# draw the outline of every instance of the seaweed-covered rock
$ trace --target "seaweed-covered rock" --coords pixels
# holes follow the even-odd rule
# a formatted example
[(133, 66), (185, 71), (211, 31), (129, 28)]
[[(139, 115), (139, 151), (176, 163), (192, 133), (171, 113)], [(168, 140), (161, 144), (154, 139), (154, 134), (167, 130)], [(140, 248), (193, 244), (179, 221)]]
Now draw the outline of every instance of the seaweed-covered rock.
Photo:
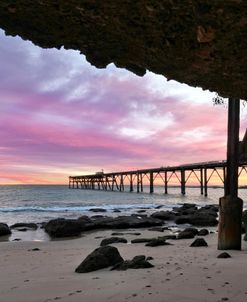
[(7, 224), (3, 223), (0, 223), (0, 236), (10, 235), (11, 233), (11, 231)]
[(125, 243), (129, 242), (124, 238), (120, 237), (113, 237), (109, 238), (106, 238), (101, 241), (100, 246), (104, 246), (115, 243)]
[(85, 273), (105, 268), (116, 265), (117, 263), (121, 263), (124, 261), (116, 247), (108, 246), (105, 246), (98, 248), (88, 255), (76, 269), (75, 272), (80, 273)]

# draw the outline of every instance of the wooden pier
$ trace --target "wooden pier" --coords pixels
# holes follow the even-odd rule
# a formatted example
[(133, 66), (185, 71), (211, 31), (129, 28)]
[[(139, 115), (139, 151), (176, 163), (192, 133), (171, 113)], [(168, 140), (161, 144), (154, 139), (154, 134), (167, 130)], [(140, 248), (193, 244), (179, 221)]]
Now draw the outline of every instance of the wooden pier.
[[(144, 180), (149, 189), (149, 193), (154, 193), (154, 184), (159, 178), (159, 185), (164, 186), (164, 194), (168, 194), (168, 190), (171, 185), (172, 180), (176, 179), (178, 185), (180, 186), (182, 195), (186, 195), (186, 186), (192, 178), (197, 182), (201, 195), (208, 196), (208, 189), (209, 183), (213, 176), (216, 176), (227, 192), (226, 183), (226, 177), (227, 161), (210, 161), (212, 162), (207, 162), (188, 164), (177, 166), (170, 166), (157, 168), (118, 172), (113, 172), (109, 173), (99, 172), (90, 175), (74, 176), (69, 176), (69, 188), (74, 189), (85, 189), (96, 190), (115, 191), (144, 192)], [(239, 164), (238, 177), (245, 173), (247, 174), (247, 161)]]

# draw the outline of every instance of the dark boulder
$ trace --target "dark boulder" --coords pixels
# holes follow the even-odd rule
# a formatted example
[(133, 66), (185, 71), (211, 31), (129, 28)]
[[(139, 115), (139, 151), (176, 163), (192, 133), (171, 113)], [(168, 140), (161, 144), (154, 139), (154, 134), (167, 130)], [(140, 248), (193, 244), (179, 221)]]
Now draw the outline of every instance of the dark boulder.
[(189, 228), (185, 228), (184, 231), (187, 232), (192, 232), (194, 235), (198, 235), (199, 232), (198, 229), (191, 227), (187, 227)]
[(163, 220), (174, 220), (175, 216), (175, 214), (173, 212), (169, 211), (157, 211), (159, 212), (155, 212), (151, 214), (151, 217), (156, 218)]
[(224, 252), (220, 254), (216, 257), (219, 258), (224, 258), (222, 259), (227, 258), (231, 258), (231, 255), (226, 252)]
[(188, 231), (184, 230), (182, 231), (178, 234), (177, 239), (190, 239), (195, 237), (195, 235), (193, 231)]
[(132, 240), (131, 239), (131, 243), (135, 244), (136, 243), (145, 243), (149, 242), (153, 240), (153, 238), (137, 238)]
[(109, 238), (106, 238), (101, 241), (100, 246), (104, 246), (115, 243), (125, 243), (129, 242), (124, 238), (120, 237), (113, 237)]
[(198, 236), (205, 236), (209, 234), (209, 231), (206, 229), (202, 229), (198, 232)]
[(107, 210), (102, 208), (93, 208), (89, 209), (89, 211), (97, 213), (98, 212), (107, 212)]
[(182, 214), (186, 214), (184, 215), (193, 213), (198, 209), (196, 205), (197, 204), (186, 203), (185, 202), (182, 206), (178, 207), (174, 207), (173, 210), (175, 212), (181, 213)]
[(98, 248), (95, 250), (85, 258), (81, 264), (76, 268), (75, 272), (80, 273), (85, 273), (105, 268), (116, 265), (117, 263), (121, 263), (124, 261), (120, 254), (119, 253), (116, 247), (108, 246), (105, 246)]
[(187, 215), (180, 215), (182, 216), (178, 216), (175, 220), (175, 223), (179, 225), (180, 224), (189, 224), (190, 222), (190, 220), (191, 216)]
[(12, 234), (11, 233), (11, 231), (7, 224), (3, 223), (0, 223), (0, 236), (4, 236)]
[(89, 216), (83, 215), (78, 218), (78, 220), (82, 223), (86, 223), (84, 224), (88, 223), (91, 223), (92, 222), (91, 218), (87, 217)]
[(146, 256), (142, 255), (137, 255), (139, 256), (135, 256), (132, 260), (125, 260), (124, 262), (116, 264), (112, 269), (113, 270), (119, 270), (136, 269), (150, 268), (155, 267), (150, 263), (148, 262)]
[(118, 217), (104, 217), (92, 220), (93, 222), (93, 227), (96, 228), (118, 229), (137, 228), (141, 228), (155, 226), (159, 226), (163, 224), (162, 220), (151, 217), (131, 216), (120, 216)]
[(28, 229), (36, 230), (38, 229), (38, 225), (35, 223), (17, 223), (10, 226), (11, 229), (25, 228)]
[(145, 246), (154, 247), (159, 246), (170, 245), (170, 243), (166, 242), (166, 240), (162, 238), (155, 238), (153, 239), (147, 243), (146, 242)]
[(209, 211), (216, 212), (216, 214), (219, 210), (219, 205), (214, 204), (212, 205), (206, 205), (200, 208), (199, 211), (201, 210), (202, 211), (206, 211), (204, 210)]
[(193, 243), (189, 246), (192, 247), (207, 247), (208, 245), (206, 241), (202, 238), (197, 238), (197, 240), (196, 238), (194, 242), (193, 240)]
[(210, 214), (211, 213), (205, 212), (201, 212), (193, 215), (189, 218), (189, 222), (191, 225), (204, 227), (205, 226), (216, 226), (218, 223), (218, 221), (215, 216)]
[(80, 235), (82, 231), (82, 226), (79, 220), (69, 219), (64, 219), (60, 218), (58, 219), (54, 219), (49, 221), (45, 226), (45, 230), (50, 236), (54, 238), (67, 237), (71, 237)]
[(195, 213), (197, 214), (206, 215), (210, 215), (217, 218), (218, 217), (218, 213), (215, 211), (211, 209), (206, 210), (202, 208), (200, 209)]

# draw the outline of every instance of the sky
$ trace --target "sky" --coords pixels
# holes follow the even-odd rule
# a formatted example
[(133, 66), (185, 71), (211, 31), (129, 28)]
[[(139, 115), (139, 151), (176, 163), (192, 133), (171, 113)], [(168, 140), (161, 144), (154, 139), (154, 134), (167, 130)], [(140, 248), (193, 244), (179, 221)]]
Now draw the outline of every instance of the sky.
[[(68, 184), (68, 176), (94, 173), (102, 169), (106, 172), (140, 169), (189, 163), (225, 159), (226, 149), (227, 106), (213, 106), (214, 93), (191, 87), (149, 72), (143, 77), (139, 77), (124, 69), (120, 69), (111, 64), (105, 69), (97, 69), (89, 64), (83, 55), (77, 51), (61, 49), (42, 49), (18, 37), (8, 37), (0, 28), (0, 184)], [(243, 118), (242, 127), (246, 127), (246, 119)]]

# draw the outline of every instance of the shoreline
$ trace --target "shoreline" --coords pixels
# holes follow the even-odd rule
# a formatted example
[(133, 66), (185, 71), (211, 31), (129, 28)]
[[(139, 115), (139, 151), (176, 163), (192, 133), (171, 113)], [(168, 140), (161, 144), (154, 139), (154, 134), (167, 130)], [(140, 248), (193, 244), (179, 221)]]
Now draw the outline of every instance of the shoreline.
[[(129, 244), (134, 237), (133, 235), (123, 235), (128, 240), (128, 244), (118, 243), (112, 245), (117, 247), (123, 259), (130, 259), (137, 255), (144, 255), (153, 257), (152, 263), (155, 267), (148, 269), (130, 269), (126, 271), (111, 271), (107, 268), (84, 274), (78, 274), (73, 271), (87, 255), (100, 245), (101, 239), (111, 237), (112, 230), (99, 230), (91, 232), (85, 232), (82, 237), (66, 240), (55, 240), (44, 242), (0, 242), (0, 263), (1, 267), (0, 286), (1, 300), (8, 302), (46, 302), (58, 300), (75, 302), (84, 301), (88, 302), (105, 301), (125, 301), (148, 302), (152, 300), (159, 302), (188, 301), (193, 302), (208, 301), (228, 301), (241, 302), (246, 301), (247, 294), (245, 278), (246, 274), (245, 268), (247, 253), (247, 242), (243, 242), (243, 251), (228, 251), (232, 257), (228, 259), (218, 259), (217, 255), (222, 251), (217, 251), (217, 234), (210, 234), (204, 237), (209, 247), (189, 247), (194, 239), (168, 240), (173, 245), (154, 247), (148, 247), (143, 244)], [(140, 232), (142, 237), (157, 237), (157, 233), (140, 228), (130, 230)]]

